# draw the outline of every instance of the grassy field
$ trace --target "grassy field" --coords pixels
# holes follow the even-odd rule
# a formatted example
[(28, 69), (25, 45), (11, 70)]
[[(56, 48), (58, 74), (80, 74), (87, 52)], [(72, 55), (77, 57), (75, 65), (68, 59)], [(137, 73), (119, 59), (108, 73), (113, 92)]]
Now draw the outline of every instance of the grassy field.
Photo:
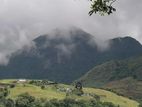
[(111, 102), (117, 105), (120, 105), (120, 107), (137, 107), (138, 105), (138, 103), (137, 102), (121, 96), (119, 96), (111, 92), (99, 89), (89, 88), (85, 88), (84, 90), (85, 92), (94, 93), (100, 96), (101, 96), (101, 101), (107, 102)]
[[(37, 98), (45, 98), (49, 100), (52, 99), (56, 98), (57, 99), (64, 99), (66, 97), (66, 93), (64, 92), (60, 92), (56, 90), (53, 86), (49, 86), (45, 89), (40, 89), (42, 88), (34, 85), (26, 84), (25, 85), (21, 84), (17, 84), (15, 88), (11, 88), (10, 91), (10, 95), (7, 97), (14, 99), (20, 94), (27, 92), (31, 95), (36, 97)], [(100, 96), (101, 100), (101, 101), (106, 102), (111, 102), (117, 105), (120, 105), (120, 107), (138, 107), (138, 103), (137, 102), (121, 96), (119, 96), (111, 92), (99, 89), (91, 88), (85, 88), (82, 90), (86, 93), (93, 93)], [(70, 97), (76, 99), (90, 100), (93, 97), (87, 96), (81, 96), (81, 97), (73, 95), (73, 96)], [(0, 83), (10, 83), (14, 81), (15, 80), (0, 80)], [(65, 84), (59, 84), (60, 87), (65, 87), (65, 88), (69, 87), (69, 88), (73, 86), (63, 85)]]

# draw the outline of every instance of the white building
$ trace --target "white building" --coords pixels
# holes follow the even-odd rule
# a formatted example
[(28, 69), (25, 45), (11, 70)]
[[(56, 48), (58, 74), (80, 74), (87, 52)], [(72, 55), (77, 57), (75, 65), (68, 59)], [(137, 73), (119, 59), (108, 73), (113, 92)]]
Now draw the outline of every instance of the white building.
[(24, 83), (28, 81), (25, 79), (20, 79), (16, 82), (20, 83)]

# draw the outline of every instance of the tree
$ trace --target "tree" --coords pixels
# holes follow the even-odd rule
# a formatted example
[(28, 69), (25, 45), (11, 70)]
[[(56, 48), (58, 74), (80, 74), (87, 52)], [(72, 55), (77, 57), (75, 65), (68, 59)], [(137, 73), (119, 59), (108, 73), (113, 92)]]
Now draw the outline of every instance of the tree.
[(84, 94), (83, 89), (82, 83), (81, 82), (77, 82), (75, 85), (75, 90), (74, 88), (73, 93), (79, 96), (83, 95)]
[(16, 107), (31, 107), (31, 104), (35, 101), (35, 97), (32, 96), (27, 93), (25, 93), (20, 95), (19, 95), (17, 99), (16, 100)]
[(5, 102), (5, 106), (8, 107), (15, 107), (14, 101), (11, 99), (7, 99)]
[(91, 5), (91, 9), (89, 13), (90, 17), (93, 13), (98, 13), (102, 15), (108, 14), (109, 15), (116, 11), (116, 9), (111, 5), (117, 0), (90, 0), (92, 4)]

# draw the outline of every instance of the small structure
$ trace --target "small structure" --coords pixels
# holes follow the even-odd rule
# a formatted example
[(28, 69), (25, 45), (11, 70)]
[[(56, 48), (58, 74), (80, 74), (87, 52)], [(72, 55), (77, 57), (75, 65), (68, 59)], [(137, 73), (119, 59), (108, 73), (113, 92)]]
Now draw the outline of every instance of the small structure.
[(26, 83), (28, 81), (25, 79), (20, 79), (16, 82), (19, 83)]

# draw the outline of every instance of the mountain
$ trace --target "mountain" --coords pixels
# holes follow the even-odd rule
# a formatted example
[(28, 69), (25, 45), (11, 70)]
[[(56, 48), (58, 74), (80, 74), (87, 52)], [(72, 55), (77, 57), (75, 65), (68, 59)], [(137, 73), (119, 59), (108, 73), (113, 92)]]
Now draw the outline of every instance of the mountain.
[(140, 57), (135, 57), (123, 60), (120, 60), (110, 61), (100, 65), (96, 66), (86, 74), (78, 80), (81, 81), (85, 86), (94, 87), (101, 87), (105, 88), (110, 89), (122, 95), (136, 99), (141, 99), (142, 97), (142, 91), (141, 93), (142, 87), (142, 56), (138, 56)]
[(77, 29), (73, 29), (68, 32), (59, 30), (57, 30), (52, 34), (42, 35), (32, 41), (35, 43), (35, 47), (32, 48), (27, 50), (26, 49), (20, 50), (12, 55), (8, 65), (4, 66), (0, 65), (0, 78), (22, 78), (47, 79), (47, 78), (50, 80), (59, 82), (70, 83), (83, 75), (95, 66), (104, 62), (117, 59), (124, 59), (142, 54), (142, 47), (140, 43), (133, 38), (130, 37), (118, 38), (113, 39), (106, 41), (110, 43), (110, 47), (106, 50), (100, 51), (97, 46), (96, 43), (91, 44), (90, 42), (93, 38), (93, 36), (80, 29), (75, 28)]

